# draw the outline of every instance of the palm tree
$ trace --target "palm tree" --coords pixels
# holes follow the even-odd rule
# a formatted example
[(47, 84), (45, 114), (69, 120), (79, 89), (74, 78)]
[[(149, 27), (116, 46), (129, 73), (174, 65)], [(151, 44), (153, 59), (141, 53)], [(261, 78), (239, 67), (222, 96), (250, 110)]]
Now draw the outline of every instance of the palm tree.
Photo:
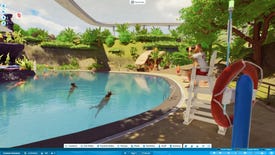
[(77, 39), (79, 37), (77, 33), (71, 28), (66, 28), (66, 29), (60, 32), (57, 37), (57, 40), (64, 42), (69, 42), (73, 43), (75, 39)]
[(162, 57), (162, 63), (165, 65), (163, 66), (166, 70), (167, 67), (168, 69), (171, 63), (171, 54), (167, 53), (165, 53)]
[(153, 60), (154, 62), (154, 66), (153, 70), (158, 70), (158, 66), (157, 61), (159, 58), (159, 52), (157, 48), (154, 48), (153, 52), (151, 52), (150, 56)]

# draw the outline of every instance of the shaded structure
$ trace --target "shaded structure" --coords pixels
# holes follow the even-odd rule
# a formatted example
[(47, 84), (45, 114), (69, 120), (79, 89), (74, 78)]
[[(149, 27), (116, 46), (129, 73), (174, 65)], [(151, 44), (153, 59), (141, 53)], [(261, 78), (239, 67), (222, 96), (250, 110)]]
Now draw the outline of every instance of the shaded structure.
[[(151, 57), (151, 52), (152, 54), (153, 50), (148, 50), (143, 53), (136, 59), (135, 64), (138, 68), (138, 71), (150, 71), (154, 69), (154, 61)], [(159, 57), (156, 63), (157, 63), (157, 67), (158, 66), (162, 59), (161, 56), (165, 54), (165, 51), (159, 51), (158, 56), (159, 54)]]

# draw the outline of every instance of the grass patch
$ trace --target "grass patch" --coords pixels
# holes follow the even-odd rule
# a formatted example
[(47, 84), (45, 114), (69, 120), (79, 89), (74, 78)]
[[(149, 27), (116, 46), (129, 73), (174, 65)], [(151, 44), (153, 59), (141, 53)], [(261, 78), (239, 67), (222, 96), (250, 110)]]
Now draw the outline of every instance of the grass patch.
[[(104, 44), (104, 49), (106, 52), (107, 56), (109, 60), (111, 69), (114, 70), (127, 69), (126, 66), (128, 66), (130, 64), (134, 65), (135, 61), (133, 58), (131, 51), (131, 49), (135, 48), (136, 50), (135, 52), (137, 55), (138, 56), (144, 52), (143, 46), (144, 48), (144, 43), (138, 42), (134, 43), (130, 43), (126, 45), (122, 44), (121, 44), (119, 40), (115, 40), (115, 42), (113, 46), (112, 47), (108, 47), (108, 46)], [(117, 54), (113, 52), (108, 52), (110, 51), (114, 51), (115, 48), (115, 51), (124, 51), (120, 53), (122, 54)]]
[[(270, 93), (269, 91), (270, 95), (268, 99), (268, 85), (262, 83), (258, 89), (256, 94), (256, 98), (266, 102), (269, 104), (273, 104), (271, 105), (275, 106), (275, 87), (272, 87), (271, 85), (270, 89)], [(236, 86), (236, 81), (232, 81), (229, 85), (230, 88), (235, 88)], [(266, 79), (262, 80), (265, 81), (266, 81)]]

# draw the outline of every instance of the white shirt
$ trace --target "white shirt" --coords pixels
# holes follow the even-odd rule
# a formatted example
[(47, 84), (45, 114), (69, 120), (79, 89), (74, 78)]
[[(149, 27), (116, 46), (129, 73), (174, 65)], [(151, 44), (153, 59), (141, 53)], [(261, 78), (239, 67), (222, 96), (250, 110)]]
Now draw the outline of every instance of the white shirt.
[(208, 71), (207, 67), (208, 67), (206, 60), (206, 57), (204, 52), (199, 52), (192, 55), (192, 56), (195, 60), (196, 58), (200, 68), (201, 73), (202, 72), (207, 72)]

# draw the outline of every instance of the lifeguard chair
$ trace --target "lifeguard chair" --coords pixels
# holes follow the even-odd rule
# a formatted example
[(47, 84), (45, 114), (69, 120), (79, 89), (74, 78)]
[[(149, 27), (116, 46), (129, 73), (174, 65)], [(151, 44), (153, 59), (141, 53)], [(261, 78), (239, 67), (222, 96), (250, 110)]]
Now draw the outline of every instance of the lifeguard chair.
[[(188, 89), (188, 97), (186, 101), (186, 109), (184, 112), (184, 124), (189, 125), (194, 119), (197, 120), (213, 124), (217, 124), (216, 123), (213, 118), (211, 112), (211, 98), (213, 89), (215, 84), (216, 78), (214, 71), (215, 67), (214, 68), (216, 57), (217, 57), (217, 53), (218, 52), (214, 51), (211, 56), (210, 63), (208, 69), (208, 73), (206, 76), (200, 75), (196, 75), (196, 70), (197, 68), (195, 66), (192, 68), (190, 86)], [(226, 128), (225, 128), (218, 126), (218, 133), (224, 136), (226, 132)], [(208, 85), (209, 86), (203, 87), (199, 85), (200, 81), (207, 81)], [(204, 95), (208, 97), (209, 95), (209, 100), (203, 99), (198, 97), (198, 93)]]

